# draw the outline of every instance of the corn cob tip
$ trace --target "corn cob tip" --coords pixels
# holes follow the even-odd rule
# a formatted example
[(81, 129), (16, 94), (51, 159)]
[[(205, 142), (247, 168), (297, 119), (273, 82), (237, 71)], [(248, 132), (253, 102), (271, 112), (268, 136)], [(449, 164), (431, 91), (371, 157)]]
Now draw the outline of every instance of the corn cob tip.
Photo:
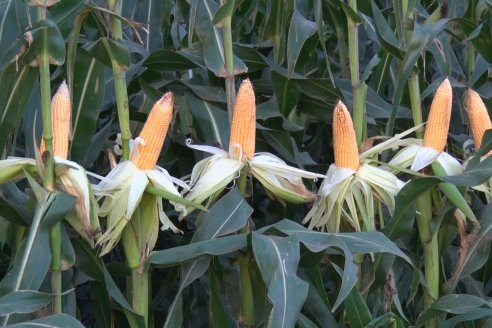
[(253, 87), (249, 79), (242, 80), (236, 99), (231, 127), (230, 144), (230, 148), (234, 151), (234, 155), (239, 157), (240, 153), (239, 149), (237, 148), (238, 144), (241, 148), (243, 155), (241, 159), (250, 158), (254, 157), (256, 130), (256, 114), (255, 95)]
[[(483, 136), (486, 130), (492, 129), (492, 123), (488, 113), (488, 111), (483, 101), (478, 93), (471, 89), (470, 88), (467, 92), (465, 100), (465, 107), (466, 107), (469, 119), (470, 128), (475, 144), (477, 150), (481, 147)], [(485, 155), (487, 157), (492, 155), (492, 151), (491, 151)]]
[(59, 86), (56, 93), (64, 93), (65, 95), (69, 95), (69, 92), (68, 87), (65, 80), (59, 85)]
[(437, 89), (431, 104), (427, 124), (424, 135), (423, 145), (432, 148), (440, 153), (445, 149), (451, 116), (452, 106), (452, 88), (448, 79), (446, 78)]
[(159, 106), (162, 106), (167, 108), (172, 107), (173, 107), (174, 99), (174, 95), (171, 91), (167, 92), (157, 101), (155, 105), (159, 104)]
[(140, 170), (148, 170), (153, 169), (156, 164), (166, 137), (173, 114), (174, 96), (172, 92), (167, 92), (154, 104), (149, 114), (145, 124), (139, 136), (138, 150), (131, 159)]
[(348, 168), (357, 171), (360, 165), (360, 162), (355, 132), (352, 119), (345, 104), (341, 101), (336, 104), (333, 116), (333, 141), (334, 149), (335, 165), (340, 168)]

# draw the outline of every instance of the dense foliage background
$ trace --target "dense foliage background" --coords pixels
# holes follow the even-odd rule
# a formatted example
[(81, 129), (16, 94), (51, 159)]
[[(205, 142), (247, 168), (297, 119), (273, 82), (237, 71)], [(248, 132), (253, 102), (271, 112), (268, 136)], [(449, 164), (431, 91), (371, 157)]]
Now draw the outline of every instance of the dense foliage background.
[[(245, 78), (251, 79), (256, 94), (257, 112), (256, 151), (272, 152), (293, 166), (324, 174), (333, 160), (331, 129), (333, 108), (340, 98), (353, 109), (355, 93), (361, 93), (364, 111), (362, 138), (398, 133), (414, 125), (409, 84), (418, 85), (424, 121), (435, 89), (448, 76), (455, 92), (447, 150), (461, 161), (470, 156), (468, 125), (462, 97), (468, 87), (478, 91), (487, 105), (492, 94), (490, 67), (492, 60), (491, 0), (400, 1), (277, 0), (124, 0), (119, 12), (103, 1), (54, 1), (47, 11), (47, 23), (39, 24), (33, 0), (0, 0), (0, 148), (2, 160), (9, 156), (34, 157), (34, 142), (41, 140), (41, 96), (36, 59), (40, 52), (49, 51), (52, 90), (67, 79), (73, 101), (71, 160), (100, 175), (108, 174), (119, 127), (113, 73), (115, 66), (125, 72), (132, 135), (137, 136), (152, 104), (166, 91), (175, 92), (175, 118), (158, 163), (176, 177), (186, 177), (205, 155), (186, 147), (186, 140), (227, 149), (230, 131), (227, 94)], [(274, 200), (253, 180), (251, 196), (245, 199), (232, 184), (207, 213), (198, 211), (181, 222), (166, 201), (165, 210), (184, 235), (160, 231), (156, 247), (144, 263), (150, 274), (149, 325), (172, 327), (240, 326), (301, 327), (416, 327), (439, 319), (439, 326), (486, 327), (492, 323), (490, 246), (492, 213), (483, 194), (469, 190), (465, 197), (479, 218), (480, 228), (454, 218), (455, 207), (434, 188), (440, 182), (450, 182), (464, 189), (492, 177), (492, 163), (486, 161), (456, 177), (414, 179), (398, 196), (395, 213), (382, 210), (376, 232), (352, 232), (349, 225), (343, 226), (344, 233), (336, 234), (310, 231), (300, 224), (310, 205), (294, 205)], [(63, 286), (63, 314), (51, 315), (49, 229), (69, 211), (72, 203), (59, 194), (46, 211), (41, 211), (33, 183), (22, 180), (0, 186), (0, 315), (4, 324), (33, 321), (55, 327), (141, 327), (146, 325), (132, 307), (127, 288), (130, 276), (121, 245), (103, 258), (67, 225), (62, 224)], [(429, 189), (438, 200), (433, 213), (433, 232), (438, 233), (441, 285), (439, 298), (426, 311), (423, 249), (414, 222), (416, 197)], [(248, 261), (254, 301), (254, 323), (243, 322), (240, 261)], [(233, 48), (233, 70), (226, 68), (227, 47)], [(123, 26), (122, 40), (113, 36), (115, 20)], [(311, 191), (319, 189), (319, 182), (306, 184)], [(43, 32), (49, 31), (47, 44), (40, 41)], [(229, 25), (232, 44), (223, 36)], [(358, 65), (349, 65), (349, 57), (355, 54)], [(360, 145), (369, 148), (374, 139)], [(251, 231), (240, 230), (249, 223)], [(490, 137), (483, 147), (490, 147)], [(35, 224), (39, 212), (41, 223)]]

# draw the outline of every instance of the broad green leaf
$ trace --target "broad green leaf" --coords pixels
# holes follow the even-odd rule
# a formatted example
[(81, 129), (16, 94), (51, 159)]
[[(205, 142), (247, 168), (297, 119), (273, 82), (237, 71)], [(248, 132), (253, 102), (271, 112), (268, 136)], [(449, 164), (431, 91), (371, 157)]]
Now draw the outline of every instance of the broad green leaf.
[(4, 158), (6, 154), (6, 148), (12, 136), (19, 127), (20, 121), (24, 108), (30, 97), (33, 89), (37, 82), (38, 70), (27, 65), (19, 65), (18, 71), (15, 63), (11, 63), (0, 75), (0, 145), (1, 157)]
[(63, 38), (66, 39), (67, 37), (72, 31), (74, 19), (86, 8), (84, 1), (77, 2), (79, 1), (60, 1), (54, 6), (49, 10), (49, 18), (54, 21), (57, 25)]
[[(15, 222), (18, 224), (25, 226), (30, 225), (34, 216), (34, 211), (29, 205), (31, 200), (25, 193), (21, 192), (15, 183), (12, 182), (10, 183), (0, 185), (0, 192), (2, 196), (3, 202), (12, 210), (19, 215), (21, 222)], [(11, 217), (6, 214), (5, 218), (11, 219)]]
[[(442, 313), (459, 314), (464, 314), (475, 310), (482, 307), (491, 308), (491, 304), (484, 299), (473, 295), (461, 294), (453, 294), (449, 295), (446, 295), (440, 298), (433, 303), (430, 308), (421, 313), (415, 324), (416, 328), (423, 326), (425, 322), (436, 317), (437, 316)], [(490, 311), (487, 315), (490, 316)]]
[(111, 311), (110, 300), (106, 289), (103, 284), (97, 281), (90, 281), (91, 297), (91, 302), (93, 307), (95, 319), (98, 327), (107, 328), (111, 328)]
[(225, 305), (224, 300), (222, 296), (222, 291), (221, 291), (219, 278), (216, 273), (212, 265), (209, 269), (209, 274), (210, 284), (209, 288), (210, 294), (210, 306), (209, 304), (210, 312), (210, 323), (212, 328), (217, 328), (229, 326), (232, 324), (228, 320), (225, 312), (226, 310), (224, 306)]
[(143, 328), (145, 327), (144, 319), (141, 315), (136, 314), (123, 295), (119, 289), (111, 276), (106, 268), (104, 266), (103, 270), (104, 278), (104, 282), (108, 292), (111, 296), (118, 304), (122, 309), (130, 325), (130, 327)]
[(300, 96), (300, 92), (294, 81), (279, 74), (272, 72), (272, 84), (279, 108), (280, 111), (284, 117), (288, 117), (295, 108), (299, 100)]
[(307, 39), (316, 33), (317, 28), (315, 23), (304, 18), (300, 12), (295, 9), (291, 19), (288, 35), (287, 46), (287, 56), (288, 78), (292, 78), (301, 50)]
[(97, 121), (104, 96), (104, 79), (105, 69), (103, 64), (91, 56), (85, 51), (81, 49), (77, 52), (74, 68), (73, 84), (71, 89), (73, 102), (72, 119), (72, 139), (69, 152), (73, 161), (80, 163), (86, 163), (87, 154), (91, 145), (91, 141), (96, 129)]
[(452, 22), (457, 23), (463, 30), (468, 39), (474, 45), (477, 50), (489, 63), (492, 62), (492, 53), (491, 49), (487, 45), (492, 42), (492, 38), (490, 30), (487, 26), (482, 23), (480, 25), (465, 18), (457, 18), (452, 20)]
[(145, 189), (147, 192), (160, 197), (167, 200), (188, 206), (194, 208), (202, 210), (206, 210), (206, 208), (202, 206), (203, 205), (188, 200), (178, 195), (176, 195), (172, 193), (162, 189), (160, 189), (150, 184)]
[(300, 313), (297, 319), (297, 325), (299, 325), (299, 327), (306, 328), (317, 328), (318, 326), (312, 321), (307, 317), (301, 313)]
[[(375, 92), (372, 88), (368, 88), (367, 92), (366, 101), (366, 110), (367, 120), (369, 124), (375, 124), (375, 119), (382, 118), (386, 118), (390, 117), (393, 113), (393, 109), (392, 105)], [(353, 92), (350, 80), (340, 80), (336, 79), (337, 86), (341, 91), (343, 95), (343, 99), (348, 108), (353, 108)], [(396, 111), (396, 117), (403, 118), (410, 118), (411, 115), (409, 111), (399, 107)]]
[(16, 55), (20, 53), (21, 48), (26, 42), (22, 36), (28, 25), (28, 9), (23, 2), (14, 0), (6, 0), (4, 1), (0, 1), (0, 73), (3, 69), (3, 68), (16, 58)]
[(119, 67), (120, 69), (127, 70), (130, 65), (130, 55), (128, 49), (125, 44), (122, 40), (114, 40), (107, 38), (101, 38), (85, 47), (86, 49), (91, 55), (109, 68), (112, 68), (113, 63)]
[(222, 5), (220, 7), (217, 11), (213, 17), (213, 21), (212, 21), (214, 25), (220, 24), (224, 19), (230, 19), (233, 13), (235, 4), (235, 0), (228, 0)]
[(355, 23), (358, 24), (362, 24), (363, 22), (363, 20), (355, 10), (354, 12), (354, 9), (344, 2), (345, 1), (340, 0), (339, 3), (344, 12), (347, 17), (347, 20), (351, 20)]
[(300, 257), (300, 249), (296, 236), (282, 237), (266, 236), (253, 232), (252, 237), (252, 242), (253, 252), (257, 264), (259, 268), (264, 282), (268, 287), (268, 297), (273, 306), (268, 322), (267, 327), (294, 327), (298, 315), (307, 296), (309, 285), (297, 276), (297, 269)]
[(205, 144), (212, 145), (219, 145), (220, 148), (227, 149), (228, 145), (230, 130), (227, 113), (212, 102), (200, 99), (191, 94), (187, 93), (184, 95), (186, 103), (195, 123), (200, 122), (199, 124), (194, 124), (193, 127), (196, 131), (197, 135)]
[(73, 84), (75, 64), (77, 55), (78, 44), (82, 27), (82, 26), (90, 12), (90, 9), (85, 9), (76, 16), (71, 25), (72, 30), (68, 38), (66, 65), (66, 77), (71, 96), (71, 99), (73, 99)]
[(375, 25), (375, 29), (377, 33), (378, 38), (383, 48), (384, 49), (400, 60), (403, 60), (404, 54), (401, 48), (402, 42), (397, 39), (392, 30), (388, 24), (388, 22), (383, 15), (375, 2), (371, 2), (373, 16)]
[(402, 328), (406, 327), (406, 326), (403, 320), (392, 312), (390, 312), (375, 318), (366, 326), (369, 328), (384, 328), (390, 326), (388, 325), (393, 325), (393, 327), (398, 328)]
[(447, 320), (441, 324), (443, 328), (453, 328), (459, 326), (458, 324), (468, 321), (475, 320), (480, 320), (478, 319), (484, 320), (488, 319), (486, 325), (490, 325), (490, 319), (492, 316), (492, 309), (488, 308), (478, 308), (461, 315), (457, 315)]
[(287, 40), (286, 34), (288, 19), (292, 14), (294, 10), (294, 0), (287, 0), (285, 1), (267, 1), (266, 6), (265, 18), (266, 20), (261, 32), (261, 39), (270, 41), (273, 46), (273, 62), (277, 64), (282, 64), (284, 60), (285, 56), (286, 38)]
[(182, 52), (178, 51), (178, 52), (165, 49), (159, 49), (149, 54), (149, 56), (144, 60), (143, 66), (156, 71), (167, 71), (182, 70), (191, 69), (199, 67), (204, 68), (206, 64), (202, 62), (201, 65), (199, 65), (188, 58)]
[(18, 323), (9, 325), (3, 327), (10, 328), (28, 328), (41, 327), (60, 328), (64, 328), (68, 327), (73, 328), (84, 328), (84, 326), (77, 320), (73, 317), (69, 315), (65, 314), (55, 314), (57, 315), (52, 315), (38, 319), (33, 320), (22, 323)]
[(47, 305), (53, 299), (53, 295), (34, 291), (24, 290), (19, 290), (7, 294), (0, 297), (0, 316), (10, 315), (16, 313), (30, 313), (35, 311)]
[(154, 0), (148, 0), (144, 1), (133, 1), (134, 7), (127, 3), (123, 6), (123, 16), (127, 17), (136, 22), (145, 22), (149, 25), (147, 26), (148, 32), (137, 30), (145, 46), (147, 52), (162, 48), (163, 44), (163, 33), (165, 29), (162, 22), (166, 20), (166, 15), (172, 15), (171, 9), (173, 8), (173, 5), (164, 1)]
[(191, 242), (197, 242), (212, 239), (233, 233), (244, 227), (253, 210), (241, 195), (237, 188), (234, 188), (225, 196), (212, 206), (208, 212), (204, 215), (193, 236)]
[(104, 264), (102, 259), (97, 255), (96, 250), (92, 249), (86, 241), (81, 238), (73, 239), (73, 246), (77, 255), (75, 261), (75, 267), (82, 272), (91, 278), (100, 283), (104, 283)]
[[(315, 318), (320, 327), (335, 327), (337, 324), (333, 314), (318, 292), (317, 288), (310, 284), (308, 294), (303, 308), (303, 312), (311, 314), (311, 317)], [(323, 292), (325, 287), (322, 284)]]
[(351, 315), (348, 316), (348, 320), (350, 323), (350, 327), (359, 328), (366, 327), (371, 320), (372, 319), (371, 314), (367, 305), (360, 293), (356, 288), (353, 288), (349, 295), (347, 297), (345, 301), (345, 311)]
[(469, 165), (462, 174), (452, 176), (428, 177), (412, 180), (403, 187), (395, 199), (395, 210), (392, 218), (388, 224), (384, 229), (385, 235), (394, 240), (408, 233), (413, 225), (414, 211), (412, 210), (414, 202), (423, 192), (443, 182), (446, 182), (452, 185), (463, 187), (469, 187), (479, 185), (489, 179), (492, 174), (492, 159), (487, 158), (478, 164), (474, 165)]
[(233, 43), (233, 50), (234, 54), (240, 58), (244, 62), (247, 67), (249, 73), (261, 70), (267, 66), (262, 57), (255, 48), (246, 44), (241, 44)]
[(181, 270), (181, 277), (179, 290), (177, 291), (177, 295), (168, 310), (168, 315), (164, 324), (163, 327), (168, 328), (178, 328), (182, 327), (183, 316), (182, 309), (182, 293), (183, 289), (191, 284), (195, 280), (202, 276), (207, 270), (210, 264), (211, 259), (210, 257), (206, 257), (193, 262), (187, 262), (182, 265)]
[(323, 54), (326, 64), (332, 86), (335, 86), (334, 78), (328, 56), (328, 52), (326, 46), (326, 42), (324, 32), (323, 9), (321, 0), (315, 0), (314, 5), (315, 20), (317, 28), (318, 35), (319, 41), (323, 50)]
[(199, 258), (203, 256), (212, 255), (216, 256), (231, 253), (247, 246), (247, 239), (245, 235), (235, 235), (233, 236), (228, 236), (215, 239), (205, 240), (200, 241), (187, 245), (167, 249), (159, 251), (155, 251), (150, 254), (147, 259), (147, 264), (160, 267), (163, 266), (171, 266), (178, 265), (187, 261)]
[[(38, 290), (41, 285), (48, 270), (51, 259), (51, 254), (45, 250), (49, 249), (49, 231), (54, 224), (62, 219), (72, 209), (74, 202), (74, 197), (61, 193), (50, 193), (44, 192), (41, 199), (39, 199), (34, 217), (27, 236), (16, 256), (13, 267), (9, 270), (5, 277), (0, 281), (0, 294), (15, 292), (21, 290)], [(9, 314), (7, 315), (4, 324), (8, 321)]]
[[(241, 235), (226, 237), (221, 236), (235, 232), (244, 226), (252, 212), (252, 208), (247, 203), (235, 187), (209, 209), (198, 223), (197, 228), (192, 238), (189, 249), (192, 253), (190, 257), (196, 257), (210, 251), (210, 254), (223, 254), (235, 251), (245, 246), (246, 240), (246, 235)], [(209, 266), (211, 259), (210, 255), (200, 257), (194, 261), (190, 262), (184, 262), (180, 259), (178, 263), (182, 263), (180, 286), (176, 296), (170, 307), (164, 326), (165, 327), (181, 327), (183, 318), (182, 315), (182, 291), (194, 281), (205, 273)], [(148, 263), (161, 264), (172, 256), (184, 254), (180, 252), (175, 247), (167, 250), (152, 253), (148, 259)], [(216, 247), (212, 244), (220, 241), (227, 241), (223, 247)], [(238, 243), (234, 244), (228, 239), (235, 238)], [(157, 263), (156, 258), (162, 260)], [(206, 248), (195, 247), (199, 245)], [(228, 248), (232, 245), (234, 249)]]
[(52, 20), (43, 20), (37, 22), (30, 31), (32, 38), (32, 42), (29, 46), (25, 54), (22, 58), (22, 62), (32, 66), (38, 66), (37, 60), (40, 55), (44, 55), (48, 56), (50, 64), (57, 65), (63, 65), (65, 61), (65, 43), (57, 25)]
[(336, 248), (342, 251), (345, 257), (345, 262), (343, 270), (342, 284), (340, 290), (337, 300), (332, 309), (336, 309), (347, 296), (355, 285), (357, 279), (356, 275), (357, 271), (357, 267), (352, 262), (353, 254), (377, 253), (383, 252), (396, 255), (411, 264), (410, 259), (394, 244), (385, 236), (379, 232), (348, 233), (338, 234), (325, 233), (309, 230), (289, 220), (283, 220), (275, 224), (264, 228), (258, 231), (263, 232), (273, 228), (278, 230), (288, 235), (296, 235), (297, 239), (301, 242), (313, 252), (320, 252), (332, 248)]
[(392, 242), (385, 236), (381, 233), (376, 231), (370, 232), (344, 233), (332, 234), (334, 233), (326, 233), (310, 230), (290, 220), (285, 219), (273, 225), (262, 229), (273, 228), (277, 229), (282, 232), (289, 235), (296, 235), (298, 240), (306, 245), (312, 252), (319, 252), (324, 250), (331, 246), (343, 245), (340, 242), (354, 255), (360, 254), (377, 253), (384, 252), (398, 256), (404, 260), (411, 264), (411, 260)]
[[(197, 3), (195, 32), (200, 40), (201, 45), (203, 49), (204, 58), (207, 68), (213, 72), (218, 77), (224, 77), (229, 76), (225, 67), (225, 60), (224, 47), (221, 29), (213, 25), (213, 18), (218, 9), (218, 4), (211, 0), (204, 0)], [(238, 58), (234, 55), (234, 74), (239, 74), (247, 71), (246, 65)]]

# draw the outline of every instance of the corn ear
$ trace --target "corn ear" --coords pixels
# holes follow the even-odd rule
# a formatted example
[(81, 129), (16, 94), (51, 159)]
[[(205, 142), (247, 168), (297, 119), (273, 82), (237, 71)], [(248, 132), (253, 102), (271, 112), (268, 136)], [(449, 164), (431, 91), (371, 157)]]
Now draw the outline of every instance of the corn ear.
[[(51, 104), (52, 125), (53, 147), (53, 155), (64, 160), (68, 158), (68, 152), (71, 129), (71, 115), (72, 109), (68, 87), (64, 81), (59, 87), (52, 99)], [(43, 137), (40, 147), (40, 153), (43, 153), (46, 149)]]
[(138, 144), (138, 157), (132, 160), (140, 170), (148, 170), (153, 169), (157, 162), (159, 156), (173, 116), (173, 109), (174, 97), (172, 92), (167, 92), (164, 96), (155, 103), (139, 136), (140, 140)]
[[(231, 127), (230, 144), (230, 149), (233, 149), (235, 155), (240, 157), (240, 152), (242, 149), (242, 156), (241, 160), (246, 158), (250, 159), (254, 157), (255, 146), (256, 116), (255, 94), (251, 83), (249, 79), (245, 79), (241, 84), (237, 95)], [(240, 145), (240, 149), (236, 147)]]
[(440, 152), (444, 151), (446, 145), (452, 107), (452, 89), (449, 80), (445, 79), (437, 89), (432, 102), (424, 135), (423, 145), (434, 149), (440, 153)]
[[(482, 141), (483, 136), (485, 131), (492, 128), (492, 123), (485, 105), (478, 93), (470, 89), (469, 89), (466, 96), (465, 106), (466, 106), (469, 118), (470, 127), (473, 137), (477, 151), (481, 147)], [(492, 150), (484, 156), (489, 156), (492, 154)]]
[(335, 165), (340, 168), (348, 168), (355, 171), (359, 168), (360, 164), (359, 156), (355, 132), (351, 116), (343, 102), (339, 101), (335, 108), (333, 116), (333, 139), (334, 149)]

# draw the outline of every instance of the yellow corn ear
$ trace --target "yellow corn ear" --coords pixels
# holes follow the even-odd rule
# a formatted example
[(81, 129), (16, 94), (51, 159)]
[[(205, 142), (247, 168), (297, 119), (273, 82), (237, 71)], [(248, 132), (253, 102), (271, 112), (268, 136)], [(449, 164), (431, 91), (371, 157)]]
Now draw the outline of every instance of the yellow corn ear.
[(256, 115), (255, 94), (251, 82), (246, 78), (241, 84), (237, 94), (231, 127), (230, 144), (230, 148), (234, 149), (235, 155), (240, 156), (240, 150), (235, 146), (240, 146), (242, 151), (243, 156), (241, 159), (247, 158), (251, 159), (254, 155), (255, 147), (256, 119)]
[[(467, 92), (465, 104), (468, 112), (470, 127), (473, 137), (477, 151), (481, 147), (482, 141), (483, 136), (485, 131), (492, 128), (492, 123), (485, 105), (478, 93), (470, 89)], [(484, 156), (490, 156), (492, 153), (491, 151)]]
[[(59, 87), (52, 99), (51, 104), (51, 110), (53, 145), (53, 155), (62, 159), (67, 159), (68, 157), (69, 140), (71, 131), (71, 115), (72, 109), (68, 87), (64, 81)], [(44, 141), (44, 137), (41, 141), (40, 152), (42, 153), (46, 150)]]
[(452, 89), (449, 80), (445, 79), (437, 89), (432, 102), (424, 135), (423, 145), (434, 149), (439, 152), (444, 151), (446, 145), (452, 108)]
[(156, 102), (149, 113), (147, 120), (139, 136), (141, 141), (138, 145), (138, 156), (135, 163), (138, 168), (142, 170), (148, 170), (153, 169), (156, 164), (166, 137), (173, 115), (174, 96), (172, 92), (167, 92), (163, 97)]
[(339, 101), (336, 106), (333, 115), (333, 141), (334, 149), (335, 165), (340, 168), (348, 168), (356, 171), (360, 165), (359, 155), (354, 127), (350, 114), (342, 101)]

